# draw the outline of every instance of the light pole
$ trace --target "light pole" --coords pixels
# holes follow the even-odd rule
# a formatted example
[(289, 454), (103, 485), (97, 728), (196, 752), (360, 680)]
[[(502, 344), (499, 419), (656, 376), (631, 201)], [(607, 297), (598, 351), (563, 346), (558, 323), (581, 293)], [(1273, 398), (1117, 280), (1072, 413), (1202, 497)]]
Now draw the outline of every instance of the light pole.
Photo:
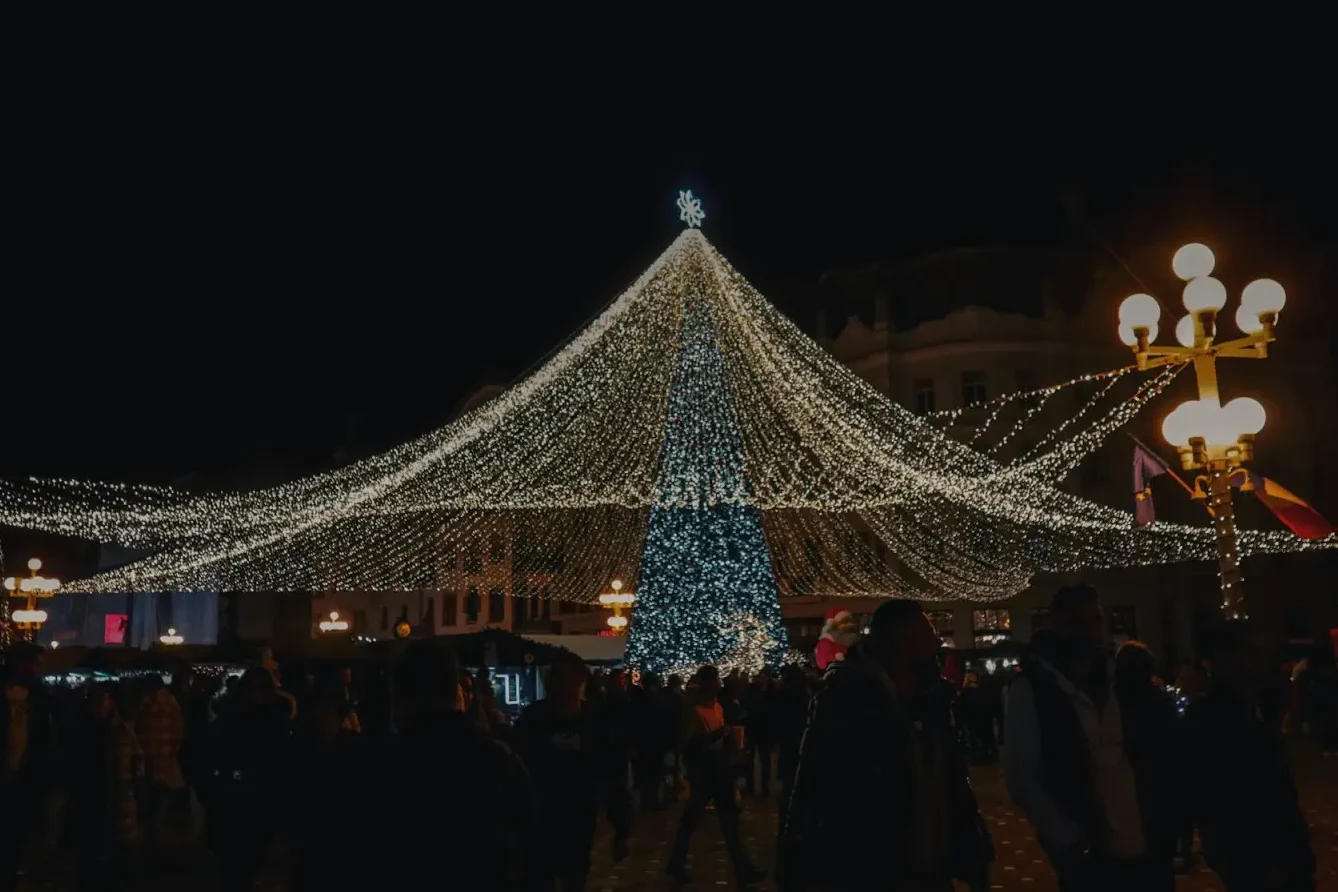
[(603, 607), (613, 609), (613, 615), (607, 618), (607, 624), (615, 635), (625, 634), (630, 620), (621, 614), (624, 609), (630, 609), (635, 602), (636, 597), (634, 593), (622, 591), (623, 583), (620, 579), (613, 579), (610, 584), (612, 591), (600, 594), (599, 601)]
[(184, 637), (178, 634), (175, 628), (169, 628), (166, 634), (158, 636), (160, 643), (165, 646), (177, 646), (184, 643)]
[[(1244, 288), (1234, 321), (1244, 336), (1217, 343), (1217, 316), (1227, 303), (1227, 288), (1211, 275), (1216, 260), (1209, 247), (1194, 242), (1180, 248), (1171, 260), (1174, 273), (1185, 282), (1182, 299), (1188, 314), (1179, 320), (1174, 330), (1179, 346), (1154, 346), (1161, 309), (1157, 300), (1149, 294), (1134, 294), (1124, 300), (1119, 311), (1119, 336), (1133, 350), (1139, 370), (1175, 363), (1193, 362), (1199, 398), (1181, 403), (1163, 420), (1163, 437), (1178, 449), (1184, 469), (1203, 472), (1196, 479), (1195, 497), (1210, 501), (1216, 531), (1223, 610), (1229, 619), (1246, 615), (1232, 500), (1231, 477), (1253, 460), (1254, 436), (1263, 428), (1266, 417), (1262, 404), (1251, 398), (1237, 398), (1221, 405), (1215, 363), (1218, 358), (1267, 358), (1268, 344), (1275, 340), (1275, 324), (1285, 304), (1285, 290), (1271, 278), (1253, 281)], [(1241, 489), (1250, 488), (1247, 477)]]
[(53, 597), (60, 590), (61, 584), (60, 579), (44, 577), (38, 573), (42, 566), (42, 561), (35, 557), (26, 562), (31, 575), (26, 578), (7, 577), (4, 581), (4, 587), (9, 593), (9, 597), (26, 597), (26, 608), (12, 611), (10, 619), (22, 633), (25, 640), (31, 641), (37, 631), (48, 618), (47, 611), (38, 608), (37, 599)]

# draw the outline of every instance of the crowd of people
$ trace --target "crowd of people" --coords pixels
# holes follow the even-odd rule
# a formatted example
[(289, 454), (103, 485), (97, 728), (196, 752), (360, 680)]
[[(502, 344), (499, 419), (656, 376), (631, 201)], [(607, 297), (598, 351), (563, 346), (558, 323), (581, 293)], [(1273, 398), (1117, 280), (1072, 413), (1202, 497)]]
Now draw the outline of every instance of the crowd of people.
[[(969, 765), (1001, 757), (1009, 792), (1032, 824), (1065, 892), (1168, 890), (1195, 840), (1229, 892), (1303, 892), (1314, 888), (1315, 863), (1283, 742), (1285, 726), (1313, 728), (1329, 751), (1338, 750), (1338, 679), (1331, 651), (1316, 650), (1289, 696), (1254, 629), (1244, 622), (1224, 622), (1207, 648), (1205, 681), (1175, 699), (1156, 676), (1150, 651), (1133, 641), (1110, 654), (1095, 590), (1075, 585), (1055, 595), (1051, 628), (1036, 632), (1020, 665), (996, 679), (945, 679), (940, 640), (918, 603), (887, 600), (821, 679), (796, 666), (747, 678), (704, 665), (689, 678), (592, 671), (575, 654), (559, 654), (547, 669), (546, 694), (512, 721), (497, 708), (487, 670), (463, 672), (445, 639), (412, 644), (386, 676), (296, 672), (288, 685), (271, 659), (223, 682), (185, 672), (68, 689), (42, 685), (38, 649), (11, 648), (5, 670), (5, 701), (0, 711), (0, 892), (10, 889), (33, 836), (47, 831), (77, 864), (81, 889), (127, 888), (164, 865), (164, 828), (189, 828), (197, 801), (225, 889), (248, 889), (281, 841), (293, 890), (351, 888), (403, 874), (448, 876), (454, 888), (578, 892), (585, 889), (600, 817), (609, 824), (612, 859), (626, 859), (636, 815), (682, 803), (665, 871), (680, 885), (690, 882), (690, 843), (708, 811), (718, 820), (739, 888), (750, 888), (765, 876), (740, 834), (739, 815), (752, 796), (776, 796), (781, 820), (775, 881), (780, 889), (948, 892), (956, 879), (974, 891), (990, 888), (993, 844), (971, 785)], [(57, 828), (44, 828), (47, 803), (56, 789), (64, 793)]]

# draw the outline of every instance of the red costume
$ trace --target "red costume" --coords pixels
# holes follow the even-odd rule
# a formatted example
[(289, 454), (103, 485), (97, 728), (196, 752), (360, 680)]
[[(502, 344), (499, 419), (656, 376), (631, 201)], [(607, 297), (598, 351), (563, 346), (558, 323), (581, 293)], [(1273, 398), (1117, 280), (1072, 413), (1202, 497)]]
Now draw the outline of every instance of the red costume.
[(815, 660), (818, 668), (823, 671), (834, 662), (843, 660), (849, 647), (858, 637), (858, 627), (851, 613), (845, 610), (833, 608), (828, 610), (825, 616), (826, 621), (819, 641), (815, 650)]

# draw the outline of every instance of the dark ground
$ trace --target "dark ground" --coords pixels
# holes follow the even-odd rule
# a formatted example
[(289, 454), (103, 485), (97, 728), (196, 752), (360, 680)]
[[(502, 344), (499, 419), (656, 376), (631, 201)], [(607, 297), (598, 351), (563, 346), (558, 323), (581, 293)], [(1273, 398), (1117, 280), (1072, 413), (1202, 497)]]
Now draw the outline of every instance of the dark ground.
[[(992, 889), (1055, 892), (1055, 880), (1036, 842), (1031, 827), (1009, 800), (997, 765), (977, 769), (974, 776), (981, 805), (993, 833), (998, 858), (993, 873)], [(658, 892), (672, 888), (662, 874), (677, 817), (677, 808), (659, 813), (638, 815), (631, 842), (632, 856), (618, 865), (612, 862), (608, 831), (605, 826), (597, 840), (589, 886), (590, 892)], [(1338, 758), (1323, 758), (1306, 743), (1298, 743), (1294, 752), (1294, 763), (1312, 833), (1312, 841), (1320, 866), (1318, 892), (1338, 892)], [(155, 880), (136, 882), (131, 888), (169, 892), (209, 892), (219, 887), (214, 863), (194, 835), (178, 827), (171, 868)], [(732, 878), (717, 824), (710, 813), (694, 841), (691, 867), (695, 890), (732, 888)], [(742, 831), (755, 860), (768, 868), (774, 863), (777, 818), (775, 798), (746, 799)], [(68, 859), (48, 849), (33, 856), (20, 890), (74, 890)], [(1200, 865), (1191, 875), (1179, 878), (1178, 892), (1206, 892), (1221, 889), (1215, 874)], [(282, 850), (277, 847), (258, 889), (286, 890)], [(338, 858), (340, 850), (357, 840), (331, 839), (331, 857)], [(865, 853), (833, 853), (833, 866), (845, 858), (865, 857)]]

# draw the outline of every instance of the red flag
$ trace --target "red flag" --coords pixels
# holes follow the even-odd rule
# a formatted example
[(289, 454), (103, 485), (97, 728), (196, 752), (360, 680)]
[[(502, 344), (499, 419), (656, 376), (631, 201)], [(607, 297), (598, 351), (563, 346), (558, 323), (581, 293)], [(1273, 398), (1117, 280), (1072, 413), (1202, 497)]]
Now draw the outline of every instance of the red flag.
[[(1338, 532), (1319, 512), (1299, 497), (1271, 479), (1252, 471), (1248, 472), (1255, 494), (1264, 505), (1269, 508), (1282, 523), (1297, 536), (1306, 539), (1321, 539)], [(1244, 479), (1238, 475), (1231, 481), (1237, 485)]]

